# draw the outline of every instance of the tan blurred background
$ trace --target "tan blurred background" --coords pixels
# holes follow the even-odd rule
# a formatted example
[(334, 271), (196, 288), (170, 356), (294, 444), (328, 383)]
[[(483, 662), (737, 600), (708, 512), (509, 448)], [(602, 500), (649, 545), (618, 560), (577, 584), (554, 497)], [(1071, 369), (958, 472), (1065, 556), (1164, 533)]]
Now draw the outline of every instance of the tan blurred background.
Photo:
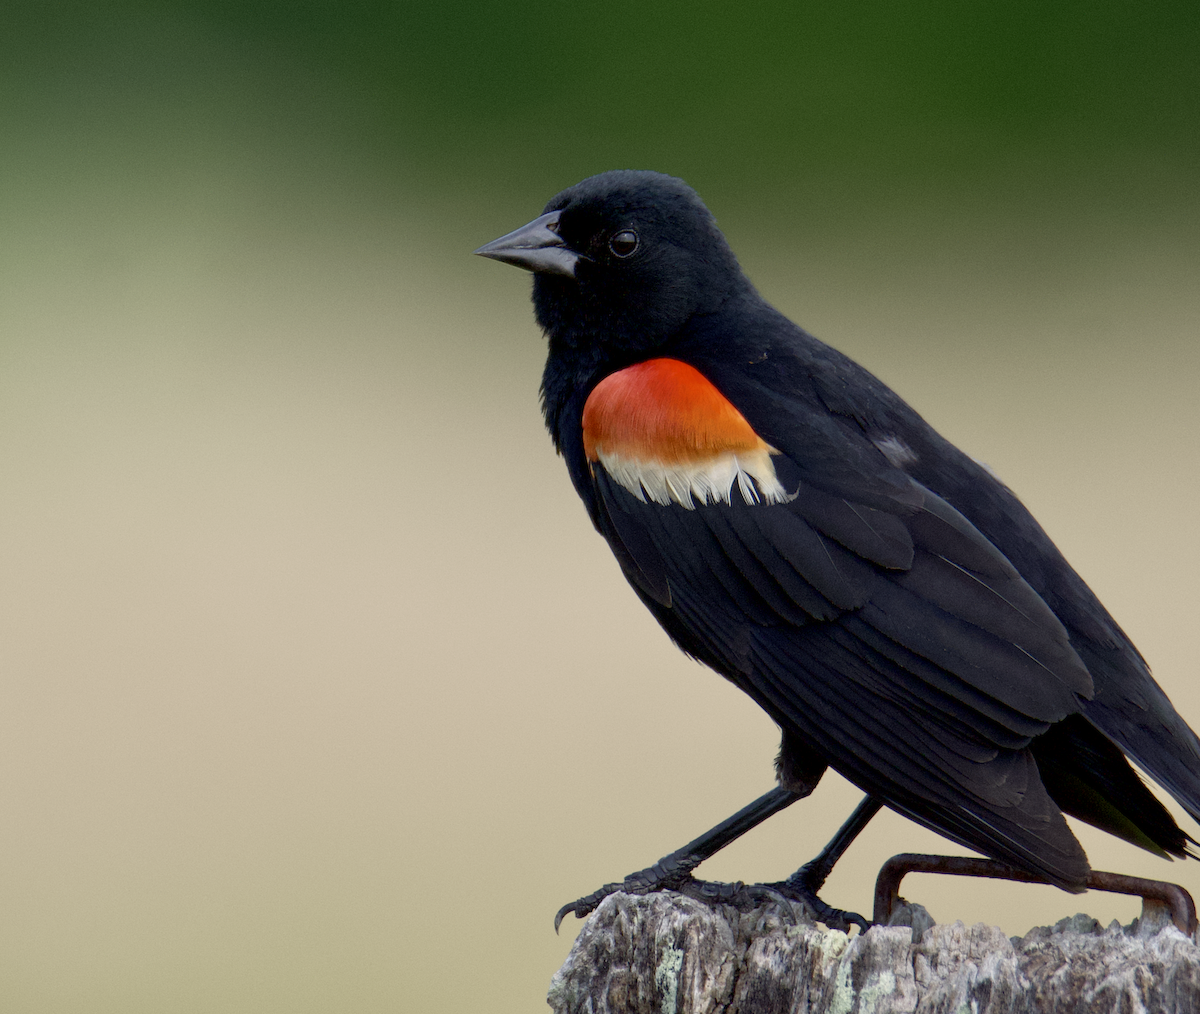
[[(651, 167), (688, 177), (711, 204), (754, 281), (779, 307), (889, 381), (950, 437), (1012, 484), (1139, 645), (1181, 712), (1198, 725), (1200, 328), (1196, 13), (1191, 3), (1126, 16), (1121, 5), (976, 7), (864, 5), (842, 14), (752, 6), (709, 16), (691, 5), (461, 8), (208, 3), (23, 6), (0, 23), (0, 476), (0, 1008), (6, 1012), (535, 1011), (579, 924), (550, 927), (558, 905), (657, 859), (769, 787), (777, 732), (746, 698), (675, 651), (638, 604), (587, 521), (541, 426), (536, 394), (544, 349), (529, 312), (527, 276), (468, 255), (475, 246), (530, 219), (556, 190), (607, 167)], [(778, 879), (812, 856), (856, 802), (857, 793), (831, 773), (816, 794), (726, 850), (701, 872), (720, 879)], [(924, 877), (905, 884), (941, 920), (990, 921), (1015, 934), (1079, 910), (1128, 922), (1136, 901)], [(898, 817), (883, 815), (838, 866), (825, 897), (867, 912), (877, 865), (894, 851), (956, 850)], [(1094, 866), (1200, 885), (1200, 864), (1168, 864), (1081, 828)]]

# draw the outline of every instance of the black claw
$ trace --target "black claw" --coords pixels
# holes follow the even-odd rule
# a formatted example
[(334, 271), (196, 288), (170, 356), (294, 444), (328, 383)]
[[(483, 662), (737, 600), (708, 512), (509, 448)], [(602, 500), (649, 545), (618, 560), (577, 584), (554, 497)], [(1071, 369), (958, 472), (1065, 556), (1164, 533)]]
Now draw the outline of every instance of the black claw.
[(602, 901), (611, 894), (620, 891), (625, 891), (629, 893), (649, 893), (631, 890), (628, 885), (633, 875), (624, 882), (607, 884), (593, 893), (566, 904), (557, 913), (554, 920), (554, 927), (557, 935), (562, 921), (567, 914), (572, 912), (580, 919), (584, 918), (597, 908)]
[(662, 890), (678, 890), (689, 882), (695, 882), (690, 873), (702, 858), (682, 850), (665, 857), (650, 867), (627, 876), (623, 882), (606, 884), (596, 892), (563, 906), (555, 916), (555, 929), (557, 933), (562, 920), (568, 912), (572, 912), (579, 918), (586, 918), (608, 895), (619, 892), (635, 895), (643, 895)]
[(848, 933), (852, 925), (856, 925), (865, 933), (873, 924), (859, 913), (839, 909), (829, 905), (820, 898), (812, 883), (813, 873), (808, 867), (804, 867), (785, 881), (772, 884), (762, 885), (773, 890), (792, 901), (801, 903), (807, 908), (813, 919), (835, 929)]
[(576, 911), (576, 903), (568, 903), (560, 908), (556, 914), (554, 920), (554, 925), (555, 933), (558, 934), (562, 920), (570, 912)]

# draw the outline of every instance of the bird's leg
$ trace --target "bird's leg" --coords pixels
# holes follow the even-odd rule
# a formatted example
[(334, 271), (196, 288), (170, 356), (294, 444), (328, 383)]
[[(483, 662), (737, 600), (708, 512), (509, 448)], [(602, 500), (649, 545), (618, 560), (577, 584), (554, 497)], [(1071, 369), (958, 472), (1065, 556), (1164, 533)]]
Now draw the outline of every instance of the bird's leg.
[(650, 867), (626, 877), (623, 882), (606, 884), (596, 892), (563, 906), (555, 916), (556, 933), (565, 914), (572, 912), (580, 919), (589, 914), (609, 895), (618, 892), (639, 895), (666, 889), (690, 888), (687, 893), (718, 901), (726, 894), (732, 898), (744, 885), (709, 884), (697, 881), (691, 875), (694, 868), (743, 834), (801, 798), (803, 794), (776, 787), (680, 849), (664, 857)]
[(857, 924), (864, 932), (870, 925), (869, 921), (857, 913), (834, 909), (817, 895), (837, 861), (880, 809), (883, 803), (877, 798), (867, 794), (851, 815), (817, 856), (804, 865), (784, 881), (762, 886), (770, 888), (791, 899), (801, 901), (811, 909), (816, 919), (831, 927), (848, 931), (851, 924)]

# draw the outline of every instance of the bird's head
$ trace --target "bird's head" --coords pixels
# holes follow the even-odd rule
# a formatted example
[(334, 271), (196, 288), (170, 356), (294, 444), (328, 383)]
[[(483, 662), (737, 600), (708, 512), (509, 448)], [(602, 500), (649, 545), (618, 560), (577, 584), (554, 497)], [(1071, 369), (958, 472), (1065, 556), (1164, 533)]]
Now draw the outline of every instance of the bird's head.
[(538, 322), (554, 342), (576, 347), (588, 346), (616, 357), (631, 357), (659, 348), (695, 314), (712, 312), (739, 286), (748, 285), (714, 219), (693, 189), (674, 177), (648, 171), (612, 171), (593, 176), (561, 192), (547, 204), (542, 215), (525, 226), (480, 248), (476, 253), (534, 271), (533, 299)]

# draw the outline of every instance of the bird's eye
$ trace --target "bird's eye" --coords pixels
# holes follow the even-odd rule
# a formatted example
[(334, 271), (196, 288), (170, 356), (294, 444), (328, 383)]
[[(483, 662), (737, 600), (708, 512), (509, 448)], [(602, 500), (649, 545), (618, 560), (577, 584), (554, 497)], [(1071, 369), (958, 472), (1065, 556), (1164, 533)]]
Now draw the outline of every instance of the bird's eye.
[(614, 255), (619, 258), (626, 258), (632, 255), (637, 249), (639, 245), (639, 239), (636, 232), (626, 229), (616, 233), (609, 239), (609, 248)]

